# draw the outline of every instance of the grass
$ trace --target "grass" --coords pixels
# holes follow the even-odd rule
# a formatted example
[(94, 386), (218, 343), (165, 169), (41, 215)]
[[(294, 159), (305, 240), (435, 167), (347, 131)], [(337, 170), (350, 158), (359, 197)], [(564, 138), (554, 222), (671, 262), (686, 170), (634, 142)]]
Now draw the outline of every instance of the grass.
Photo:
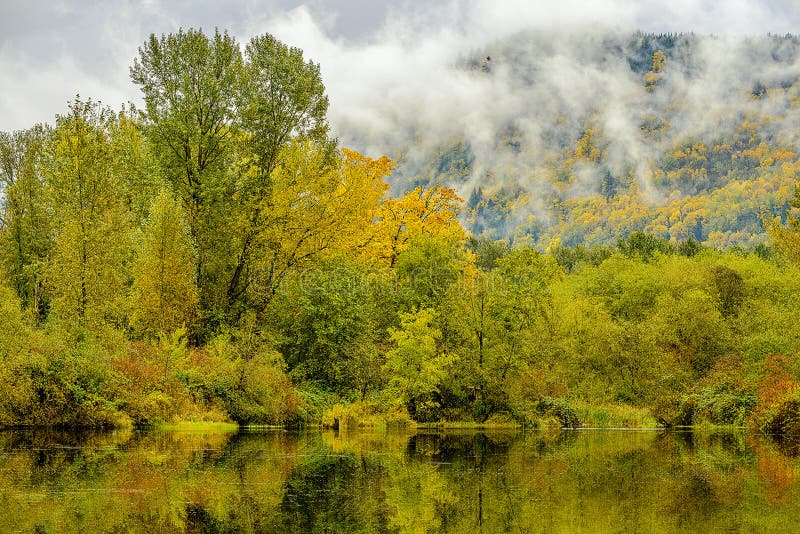
[(384, 430), (390, 427), (399, 428), (407, 428), (413, 426), (413, 422), (408, 418), (408, 414), (403, 410), (395, 408), (385, 408), (374, 402), (365, 401), (346, 404), (335, 404), (324, 413), (321, 422), (322, 426), (328, 428), (337, 427), (341, 429), (367, 428), (379, 430)]
[(582, 427), (591, 428), (654, 428), (660, 425), (648, 409), (625, 405), (612, 404), (600, 405), (576, 404), (575, 409), (580, 419)]
[(238, 430), (240, 426), (235, 423), (226, 422), (192, 421), (184, 421), (175, 423), (165, 423), (157, 425), (154, 428), (158, 430), (193, 432), (234, 432)]

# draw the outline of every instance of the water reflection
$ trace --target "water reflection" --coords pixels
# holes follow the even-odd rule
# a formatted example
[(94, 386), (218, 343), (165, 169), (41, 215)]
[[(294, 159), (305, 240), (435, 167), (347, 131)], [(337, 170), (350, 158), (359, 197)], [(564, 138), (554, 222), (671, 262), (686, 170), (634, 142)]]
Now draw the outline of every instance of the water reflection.
[(798, 446), (740, 433), (574, 431), (551, 434), (458, 432), (400, 434), (266, 431), (262, 432), (152, 432), (72, 433), (49, 431), (9, 431), (0, 433), (0, 506), (3, 530), (25, 532), (619, 532), (726, 531), (769, 532), (793, 531), (800, 522)]

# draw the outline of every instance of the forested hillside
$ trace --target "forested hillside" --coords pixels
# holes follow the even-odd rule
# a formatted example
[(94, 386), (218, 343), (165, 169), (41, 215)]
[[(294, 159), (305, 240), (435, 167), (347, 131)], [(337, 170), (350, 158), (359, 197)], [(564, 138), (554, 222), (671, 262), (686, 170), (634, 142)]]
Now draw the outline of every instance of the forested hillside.
[(416, 185), (448, 184), (468, 201), (461, 220), (476, 235), (525, 241), (543, 250), (554, 241), (564, 244), (609, 244), (638, 230), (676, 242), (690, 237), (710, 247), (754, 246), (767, 240), (761, 216), (785, 214), (797, 178), (798, 92), (800, 39), (793, 35), (740, 38), (683, 34), (545, 33), (517, 34), (469, 55), (446, 76), (457, 79), (461, 89), (436, 117), (427, 118), (408, 113), (385, 114), (393, 129), (384, 133), (384, 144), (354, 138), (368, 146), (388, 146), (400, 163), (392, 181), (394, 191), (403, 191)]
[[(412, 156), (402, 157), (398, 174), (390, 158), (350, 151), (332, 137), (320, 66), (266, 33), (241, 45), (231, 35), (190, 30), (147, 39), (129, 69), (145, 103), (116, 110), (77, 96), (53, 122), (0, 136), (0, 425), (145, 425), (184, 420), (231, 420), (245, 424), (405, 425), (411, 421), (541, 425), (750, 424), (765, 431), (800, 433), (796, 418), (800, 385), (800, 225), (790, 211), (800, 206), (796, 189), (794, 39), (765, 37), (746, 45), (762, 69), (715, 81), (715, 101), (700, 100), (693, 90), (711, 83), (703, 49), (718, 42), (710, 37), (637, 35), (627, 42), (582, 40), (587, 86), (606, 103), (616, 94), (618, 107), (576, 108), (566, 89), (516, 104), (536, 110), (536, 122), (521, 114), (479, 151), (466, 137), (445, 146), (433, 160), (421, 152), (419, 172), (411, 176)], [(525, 58), (556, 57), (557, 42), (525, 37), (528, 49), (499, 43), (499, 54), (459, 66), (467, 75), (534, 88), (545, 72)], [(603, 86), (618, 69), (636, 89)]]

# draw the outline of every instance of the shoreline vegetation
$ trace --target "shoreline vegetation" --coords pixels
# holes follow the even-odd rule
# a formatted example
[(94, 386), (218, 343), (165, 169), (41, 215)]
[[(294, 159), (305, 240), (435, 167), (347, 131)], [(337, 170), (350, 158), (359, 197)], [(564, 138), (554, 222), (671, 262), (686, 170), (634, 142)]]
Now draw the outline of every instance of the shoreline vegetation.
[[(400, 197), (387, 194), (394, 163), (386, 157), (374, 159), (341, 147), (330, 134), (320, 67), (269, 35), (255, 37), (243, 47), (226, 33), (183, 30), (145, 41), (131, 67), (131, 78), (142, 91), (145, 109), (128, 106), (117, 112), (90, 100), (75, 99), (54, 123), (0, 136), (2, 211), (0, 222), (0, 426), (119, 427), (282, 426), (462, 428), (693, 427), (736, 426), (771, 434), (800, 435), (800, 223), (792, 216), (800, 201), (763, 212), (761, 241), (751, 248), (708, 249), (700, 226), (695, 237), (678, 238), (668, 232), (627, 231), (619, 240), (591, 246), (554, 240), (537, 249), (530, 235), (498, 240), (470, 234), (456, 190), (440, 185), (410, 187)], [(748, 167), (795, 177), (800, 163), (795, 153), (763, 140), (758, 149), (734, 143), (728, 163), (747, 159)], [(670, 163), (691, 166), (694, 152)]]

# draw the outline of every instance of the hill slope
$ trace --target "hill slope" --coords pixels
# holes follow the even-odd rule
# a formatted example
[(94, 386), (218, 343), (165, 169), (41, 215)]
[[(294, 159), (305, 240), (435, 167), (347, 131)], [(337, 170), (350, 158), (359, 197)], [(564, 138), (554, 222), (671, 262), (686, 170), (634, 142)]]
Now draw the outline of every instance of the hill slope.
[(457, 85), (460, 89), (448, 97), (420, 103), (418, 114), (396, 110), (382, 141), (399, 161), (392, 188), (397, 192), (438, 182), (455, 187), (467, 202), (462, 217), (475, 235), (525, 239), (543, 249), (555, 240), (567, 245), (612, 243), (636, 230), (677, 241), (692, 237), (710, 246), (754, 245), (766, 240), (761, 215), (785, 213), (799, 172), (796, 142), (800, 115), (800, 38), (791, 35), (738, 38), (691, 35), (522, 33), (472, 53), (441, 75), (450, 81), (431, 80), (431, 89)]

